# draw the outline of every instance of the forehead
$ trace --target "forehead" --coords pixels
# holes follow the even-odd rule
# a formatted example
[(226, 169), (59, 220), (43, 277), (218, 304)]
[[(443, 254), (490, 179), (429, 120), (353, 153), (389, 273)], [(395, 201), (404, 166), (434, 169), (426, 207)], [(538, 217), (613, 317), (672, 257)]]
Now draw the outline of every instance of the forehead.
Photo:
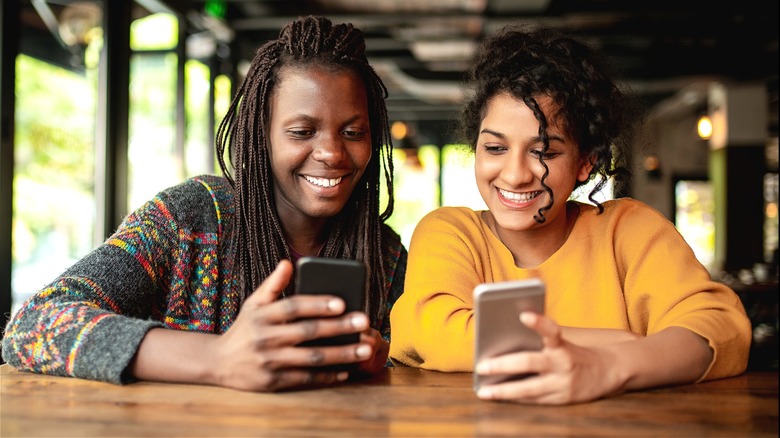
[(346, 67), (335, 65), (305, 64), (303, 65), (286, 65), (282, 67), (277, 71), (276, 76), (277, 88), (291, 85), (292, 83), (299, 84), (303, 82), (317, 83), (324, 86), (336, 81), (338, 86), (343, 87), (347, 85), (351, 87), (365, 89), (364, 82), (358, 73), (353, 70)]
[(278, 72), (276, 85), (272, 91), (272, 97), (277, 97), (282, 94), (291, 98), (307, 99), (322, 98), (334, 99), (334, 103), (357, 98), (363, 102), (366, 98), (366, 89), (362, 78), (354, 71), (344, 68), (326, 68), (318, 66), (308, 66), (304, 67), (283, 67)]
[(303, 116), (320, 119), (368, 118), (369, 113), (367, 92), (363, 82), (358, 74), (348, 69), (332, 69), (315, 66), (305, 67), (284, 67), (279, 71), (278, 80), (271, 93), (268, 103), (268, 109), (271, 120), (278, 120), (280, 116), (285, 119), (296, 116)]
[[(549, 127), (554, 128), (563, 129), (566, 125), (561, 108), (554, 100), (551, 96), (545, 95), (536, 95), (532, 97), (536, 102), (543, 113)], [(495, 103), (500, 102), (505, 105), (509, 102), (512, 102), (512, 106), (516, 105), (529, 110), (533, 111), (531, 107), (521, 98), (507, 91), (503, 91), (495, 94), (488, 99), (485, 106), (485, 115), (493, 107)]]

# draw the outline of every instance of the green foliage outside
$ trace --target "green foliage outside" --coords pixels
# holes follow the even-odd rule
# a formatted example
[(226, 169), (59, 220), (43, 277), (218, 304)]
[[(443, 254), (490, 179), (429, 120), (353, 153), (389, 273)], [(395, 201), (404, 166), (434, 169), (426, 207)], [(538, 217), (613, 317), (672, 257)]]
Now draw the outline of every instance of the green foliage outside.
[(26, 293), (41, 286), (47, 274), (55, 275), (73, 260), (84, 255), (91, 248), (94, 222), (94, 149), (96, 72), (88, 67), (85, 74), (75, 73), (20, 54), (17, 60), (15, 141), (14, 208), (13, 231), (13, 267), (15, 292)]

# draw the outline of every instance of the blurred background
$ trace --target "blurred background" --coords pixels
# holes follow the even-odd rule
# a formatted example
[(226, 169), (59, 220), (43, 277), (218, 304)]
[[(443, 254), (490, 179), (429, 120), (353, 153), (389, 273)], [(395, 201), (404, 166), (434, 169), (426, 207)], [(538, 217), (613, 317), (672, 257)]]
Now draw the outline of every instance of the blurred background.
[(4, 316), (111, 234), (124, 216), (163, 189), (196, 174), (219, 173), (213, 150), (214, 132), (257, 47), (277, 35), (284, 24), (300, 15), (317, 14), (355, 25), (366, 33), (369, 59), (389, 89), (388, 110), (393, 123), (396, 207), (390, 222), (407, 244), (416, 223), (424, 214), (441, 205), (484, 206), (474, 184), (472, 157), (458, 142), (455, 125), (463, 95), (461, 80), (480, 39), (513, 22), (550, 26), (573, 32), (612, 57), (626, 75), (622, 85), (640, 95), (650, 113), (631, 155), (633, 179), (629, 187), (606, 187), (602, 200), (627, 195), (650, 204), (671, 219), (716, 280), (726, 282), (739, 292), (754, 322), (755, 363), (777, 367), (778, 130), (778, 2), (749, 0), (716, 5), (710, 1), (540, 0), (105, 0), (2, 0), (0, 8), (0, 308)]

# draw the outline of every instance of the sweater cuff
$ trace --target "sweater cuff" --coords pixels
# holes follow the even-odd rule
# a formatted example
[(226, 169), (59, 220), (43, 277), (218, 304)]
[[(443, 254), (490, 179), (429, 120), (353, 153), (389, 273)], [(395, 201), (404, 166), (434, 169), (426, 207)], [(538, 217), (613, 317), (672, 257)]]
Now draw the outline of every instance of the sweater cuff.
[(89, 379), (118, 384), (123, 384), (135, 381), (124, 372), (135, 355), (143, 338), (150, 329), (165, 326), (159, 321), (136, 319), (115, 315), (106, 318), (99, 322), (90, 333), (85, 334), (83, 343), (75, 349), (75, 361), (73, 375)]

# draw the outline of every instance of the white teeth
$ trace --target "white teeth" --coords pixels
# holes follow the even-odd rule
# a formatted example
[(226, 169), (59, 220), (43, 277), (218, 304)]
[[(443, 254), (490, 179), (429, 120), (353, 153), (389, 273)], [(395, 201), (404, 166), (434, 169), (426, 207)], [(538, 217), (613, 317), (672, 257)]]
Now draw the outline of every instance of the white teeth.
[(512, 201), (519, 202), (527, 202), (538, 196), (542, 192), (538, 191), (519, 193), (507, 191), (499, 188), (499, 193), (505, 198)]
[(324, 178), (318, 178), (304, 175), (304, 178), (311, 183), (318, 186), (325, 187), (332, 187), (340, 183), (343, 177), (336, 178), (332, 179)]

